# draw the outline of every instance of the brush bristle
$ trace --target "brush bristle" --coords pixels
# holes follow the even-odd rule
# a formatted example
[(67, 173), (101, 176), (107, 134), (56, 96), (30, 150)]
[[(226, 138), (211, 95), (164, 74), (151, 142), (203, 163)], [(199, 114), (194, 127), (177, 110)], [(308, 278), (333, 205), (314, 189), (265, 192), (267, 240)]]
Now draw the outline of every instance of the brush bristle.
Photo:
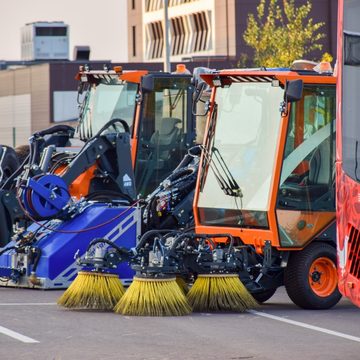
[(177, 276), (176, 278), (176, 282), (179, 287), (183, 292), (186, 296), (187, 292), (188, 294), (189, 288), (184, 278), (180, 276)]
[(115, 305), (125, 293), (124, 287), (117, 275), (94, 272), (79, 272), (78, 275), (69, 287), (59, 299), (57, 303), (67, 308), (76, 309), (103, 310), (112, 310)]
[(245, 310), (253, 308), (257, 306), (257, 302), (255, 300), (242, 283), (237, 275), (233, 274), (229, 275), (221, 274), (212, 274), (208, 275), (199, 275), (187, 295), (187, 298), (194, 311), (203, 312), (220, 312), (224, 311), (233, 312), (244, 312)]
[(189, 314), (191, 310), (184, 294), (177, 284), (175, 278), (167, 279), (147, 279), (136, 277), (134, 277), (134, 280), (124, 295), (117, 304), (114, 309), (115, 312), (125, 315), (138, 316), (180, 316)]

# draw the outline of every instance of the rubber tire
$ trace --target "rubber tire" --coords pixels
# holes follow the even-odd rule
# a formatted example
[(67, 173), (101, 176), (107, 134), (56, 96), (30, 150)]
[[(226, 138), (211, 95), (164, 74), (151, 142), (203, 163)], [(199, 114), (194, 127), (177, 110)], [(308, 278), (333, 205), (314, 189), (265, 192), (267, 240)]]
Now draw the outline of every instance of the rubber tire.
[(1, 164), (2, 171), (4, 172), (4, 176), (2, 180), (4, 181), (17, 170), (19, 166), (19, 162), (15, 151), (12, 147), (0, 145), (0, 147), (6, 147), (6, 153), (2, 163)]
[(328, 297), (321, 297), (314, 293), (310, 286), (308, 276), (311, 265), (318, 257), (327, 257), (336, 265), (336, 249), (329, 244), (321, 242), (314, 242), (303, 250), (292, 253), (284, 274), (284, 282), (287, 293), (291, 300), (298, 306), (305, 309), (329, 309), (338, 303), (341, 298), (341, 295), (337, 286), (335, 289)]
[(252, 295), (257, 302), (262, 303), (263, 303), (270, 299), (275, 293), (277, 289), (278, 288), (272, 288), (274, 289), (269, 289), (259, 293), (252, 293)]

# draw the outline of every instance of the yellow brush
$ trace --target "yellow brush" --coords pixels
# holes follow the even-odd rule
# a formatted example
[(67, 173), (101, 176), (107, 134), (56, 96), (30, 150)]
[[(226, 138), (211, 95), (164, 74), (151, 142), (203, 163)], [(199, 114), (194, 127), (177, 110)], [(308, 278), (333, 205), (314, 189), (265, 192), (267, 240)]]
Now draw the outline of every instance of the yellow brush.
[(182, 316), (190, 313), (191, 309), (184, 294), (176, 282), (176, 277), (162, 279), (134, 277), (134, 280), (124, 295), (117, 304), (114, 309), (115, 312), (125, 315), (140, 316)]
[(187, 295), (187, 298), (194, 311), (203, 312), (219, 312), (223, 311), (236, 312), (243, 312), (248, 309), (256, 307), (257, 303), (240, 280), (238, 274), (207, 274), (205, 275), (199, 275)]
[(67, 308), (76, 309), (103, 310), (112, 310), (116, 303), (118, 302), (125, 292), (124, 288), (118, 276), (113, 274), (109, 274), (94, 272), (89, 272), (81, 271), (65, 292), (58, 300), (58, 304)]
[(186, 296), (187, 292), (188, 294), (189, 288), (184, 278), (180, 276), (176, 276), (176, 282), (177, 284)]

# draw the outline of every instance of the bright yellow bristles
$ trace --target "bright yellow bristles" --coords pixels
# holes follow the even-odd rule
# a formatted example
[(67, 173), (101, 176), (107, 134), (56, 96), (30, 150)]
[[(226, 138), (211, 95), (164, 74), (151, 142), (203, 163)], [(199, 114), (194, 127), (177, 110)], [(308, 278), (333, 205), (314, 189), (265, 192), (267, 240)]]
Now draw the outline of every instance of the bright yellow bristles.
[(114, 309), (115, 312), (125, 315), (140, 316), (180, 316), (189, 314), (191, 309), (182, 290), (177, 285), (175, 277), (166, 279), (144, 278), (134, 277), (134, 280), (124, 295), (117, 304)]
[(186, 296), (187, 292), (188, 294), (189, 288), (186, 282), (183, 277), (179, 276), (176, 276), (176, 282), (177, 284)]
[(224, 311), (235, 312), (243, 312), (248, 309), (256, 307), (257, 303), (236, 274), (210, 274), (206, 275), (199, 275), (187, 295), (187, 298), (194, 311), (201, 312), (220, 312)]
[(70, 286), (58, 300), (58, 304), (67, 308), (76, 309), (103, 310), (113, 310), (113, 308), (123, 295), (125, 291), (121, 282), (117, 275), (94, 272), (87, 272), (81, 271)]

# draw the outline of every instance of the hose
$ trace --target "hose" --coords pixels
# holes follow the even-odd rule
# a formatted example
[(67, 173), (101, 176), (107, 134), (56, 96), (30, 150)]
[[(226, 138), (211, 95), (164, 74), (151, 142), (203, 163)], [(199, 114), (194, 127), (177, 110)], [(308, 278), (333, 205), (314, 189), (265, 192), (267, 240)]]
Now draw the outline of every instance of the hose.
[(16, 247), (15, 246), (11, 246), (6, 248), (5, 248), (1, 250), (0, 251), (0, 256), (4, 254), (6, 252), (10, 250), (16, 250)]
[(59, 230), (54, 228), (50, 226), (46, 226), (46, 225), (39, 221), (38, 221), (30, 215), (24, 207), (22, 203), (19, 198), (19, 194), (16, 195), (20, 207), (24, 213), (32, 222), (37, 224), (40, 227), (53, 232), (60, 233), (69, 234), (73, 234), (82, 233), (98, 229), (104, 226), (109, 224), (122, 216), (140, 203), (142, 200), (140, 199), (135, 202), (119, 214), (108, 220), (100, 224), (83, 229), (75, 230)]
[(35, 249), (35, 247), (31, 250), (33, 251), (32, 254), (35, 254), (35, 258), (34, 259), (32, 268), (32, 272), (36, 273), (36, 270), (42, 254), (42, 252), (41, 248), (37, 247)]
[(88, 251), (92, 248), (91, 247), (99, 243), (104, 243), (109, 245), (113, 248), (121, 255), (123, 255), (130, 256), (131, 252), (126, 249), (127, 248), (120, 247), (111, 241), (107, 239), (100, 238), (96, 238), (90, 242), (86, 251)]

